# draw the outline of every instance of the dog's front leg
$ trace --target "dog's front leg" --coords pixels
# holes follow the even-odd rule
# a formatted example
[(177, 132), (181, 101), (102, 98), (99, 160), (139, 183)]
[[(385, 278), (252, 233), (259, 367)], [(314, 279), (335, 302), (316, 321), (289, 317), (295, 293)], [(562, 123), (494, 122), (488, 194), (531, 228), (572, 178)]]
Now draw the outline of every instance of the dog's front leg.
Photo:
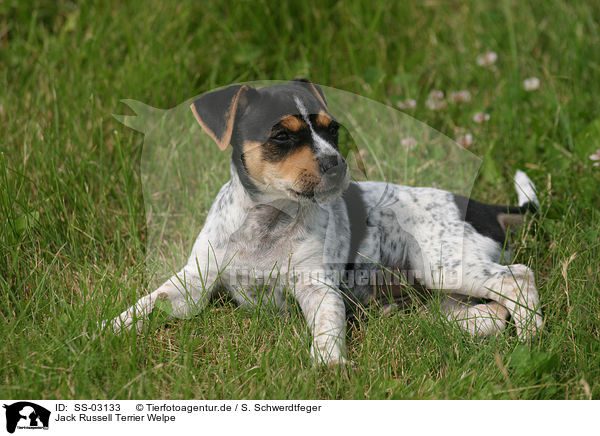
[(309, 285), (300, 287), (296, 286), (295, 295), (305, 317), (312, 337), (311, 355), (315, 364), (338, 365), (347, 363), (345, 356), (345, 325), (346, 321), (344, 301), (339, 292), (333, 288), (321, 285)]
[(169, 279), (153, 292), (139, 299), (136, 304), (123, 312), (117, 317), (111, 321), (102, 323), (103, 327), (108, 325), (116, 332), (127, 330), (134, 326), (139, 331), (145, 321), (160, 301), (164, 302), (163, 309), (172, 316), (179, 318), (188, 318), (200, 312), (205, 306), (215, 288), (218, 275), (214, 271), (202, 273), (192, 265), (188, 265)]

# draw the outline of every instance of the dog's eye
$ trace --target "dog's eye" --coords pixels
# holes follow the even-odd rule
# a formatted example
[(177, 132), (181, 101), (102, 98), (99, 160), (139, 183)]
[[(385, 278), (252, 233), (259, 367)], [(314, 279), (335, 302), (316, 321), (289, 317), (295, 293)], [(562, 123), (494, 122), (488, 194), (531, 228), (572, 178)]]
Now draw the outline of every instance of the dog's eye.
[(335, 122), (332, 122), (329, 126), (328, 128), (329, 132), (332, 136), (337, 136), (339, 129), (339, 124)]
[(285, 142), (289, 140), (290, 138), (290, 136), (288, 132), (283, 130), (278, 132), (275, 135), (271, 136), (271, 139), (277, 142)]

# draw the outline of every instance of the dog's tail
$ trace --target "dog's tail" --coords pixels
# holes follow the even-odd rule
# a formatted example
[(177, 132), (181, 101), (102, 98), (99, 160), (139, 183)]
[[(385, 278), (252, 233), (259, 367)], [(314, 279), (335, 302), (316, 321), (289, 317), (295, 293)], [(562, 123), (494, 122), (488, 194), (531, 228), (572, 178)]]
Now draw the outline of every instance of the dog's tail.
[(524, 222), (524, 215), (528, 212), (537, 213), (540, 208), (540, 204), (537, 195), (536, 187), (529, 177), (522, 170), (517, 170), (514, 177), (514, 183), (518, 198), (518, 206), (495, 206), (496, 218), (502, 229), (505, 234), (509, 227), (520, 227)]
[(537, 195), (537, 190), (534, 184), (524, 171), (517, 170), (514, 177), (514, 183), (518, 198), (518, 204), (522, 214), (529, 211), (536, 213), (539, 209), (540, 205)]
[(507, 230), (511, 227), (515, 228), (520, 226), (524, 223), (525, 215), (528, 211), (535, 213), (539, 210), (540, 204), (537, 197), (535, 185), (523, 171), (518, 170), (514, 177), (515, 188), (518, 195), (518, 206), (496, 205), (485, 204), (463, 196), (458, 195), (454, 195), (454, 200), (465, 220), (475, 227), (477, 231), (486, 236), (490, 237), (500, 243), (504, 243)]

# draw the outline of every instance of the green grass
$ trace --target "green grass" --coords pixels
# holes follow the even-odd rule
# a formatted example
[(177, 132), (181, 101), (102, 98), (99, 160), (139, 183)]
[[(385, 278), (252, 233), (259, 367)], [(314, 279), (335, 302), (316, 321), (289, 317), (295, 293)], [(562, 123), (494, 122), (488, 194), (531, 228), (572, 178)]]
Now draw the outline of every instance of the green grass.
[[(95, 2), (39, 1), (37, 7), (15, 0), (0, 3), (0, 283), (0, 398), (490, 398), (555, 399), (600, 398), (599, 171), (587, 157), (599, 146), (600, 44), (599, 3), (550, 0), (544, 2), (484, 1), (466, 3), (434, 0), (414, 5), (365, 1), (333, 2), (241, 2), (235, 7), (215, 2), (182, 1), (168, 6), (159, 1)], [(227, 303), (215, 303), (199, 317), (163, 324), (157, 318), (144, 335), (96, 335), (97, 321), (115, 315), (145, 293), (151, 279), (146, 274), (148, 232), (145, 221), (140, 171), (143, 136), (121, 125), (110, 115), (129, 111), (118, 100), (129, 98), (167, 109), (212, 88), (240, 81), (301, 77), (391, 104), (411, 96), (419, 102), (412, 115), (454, 139), (463, 129), (474, 134), (472, 152), (485, 159), (473, 195), (486, 202), (515, 202), (510, 178), (515, 168), (525, 168), (539, 188), (544, 209), (535, 229), (518, 239), (517, 261), (535, 269), (545, 315), (545, 332), (528, 347), (518, 344), (513, 331), (492, 340), (473, 340), (436, 318), (416, 312), (388, 317), (375, 311), (349, 330), (348, 353), (357, 366), (355, 371), (312, 369), (308, 352), (310, 341), (303, 320), (296, 310), (284, 319), (240, 310)], [(227, 155), (215, 153), (215, 161), (202, 162), (203, 186), (197, 214), (199, 227), (220, 185), (227, 180)], [(424, 103), (431, 89), (472, 91), (472, 103), (438, 112), (429, 111)], [(476, 57), (489, 49), (499, 53), (496, 71), (477, 66)], [(540, 77), (541, 89), (527, 94), (522, 88), (523, 78)], [(473, 124), (472, 115), (481, 109), (492, 116), (486, 125)], [(183, 229), (179, 235), (168, 235), (189, 249), (191, 231)]]

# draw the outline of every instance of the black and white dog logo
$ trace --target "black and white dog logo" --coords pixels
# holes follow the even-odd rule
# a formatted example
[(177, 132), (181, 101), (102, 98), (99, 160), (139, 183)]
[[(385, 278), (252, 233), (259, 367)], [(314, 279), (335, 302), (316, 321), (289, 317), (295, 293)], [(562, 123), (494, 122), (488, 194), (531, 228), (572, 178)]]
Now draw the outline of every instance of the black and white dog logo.
[(2, 405), (6, 410), (6, 428), (9, 433), (14, 433), (16, 428), (23, 429), (48, 429), (50, 416), (51, 412), (45, 408), (31, 402), (22, 401), (7, 405)]

